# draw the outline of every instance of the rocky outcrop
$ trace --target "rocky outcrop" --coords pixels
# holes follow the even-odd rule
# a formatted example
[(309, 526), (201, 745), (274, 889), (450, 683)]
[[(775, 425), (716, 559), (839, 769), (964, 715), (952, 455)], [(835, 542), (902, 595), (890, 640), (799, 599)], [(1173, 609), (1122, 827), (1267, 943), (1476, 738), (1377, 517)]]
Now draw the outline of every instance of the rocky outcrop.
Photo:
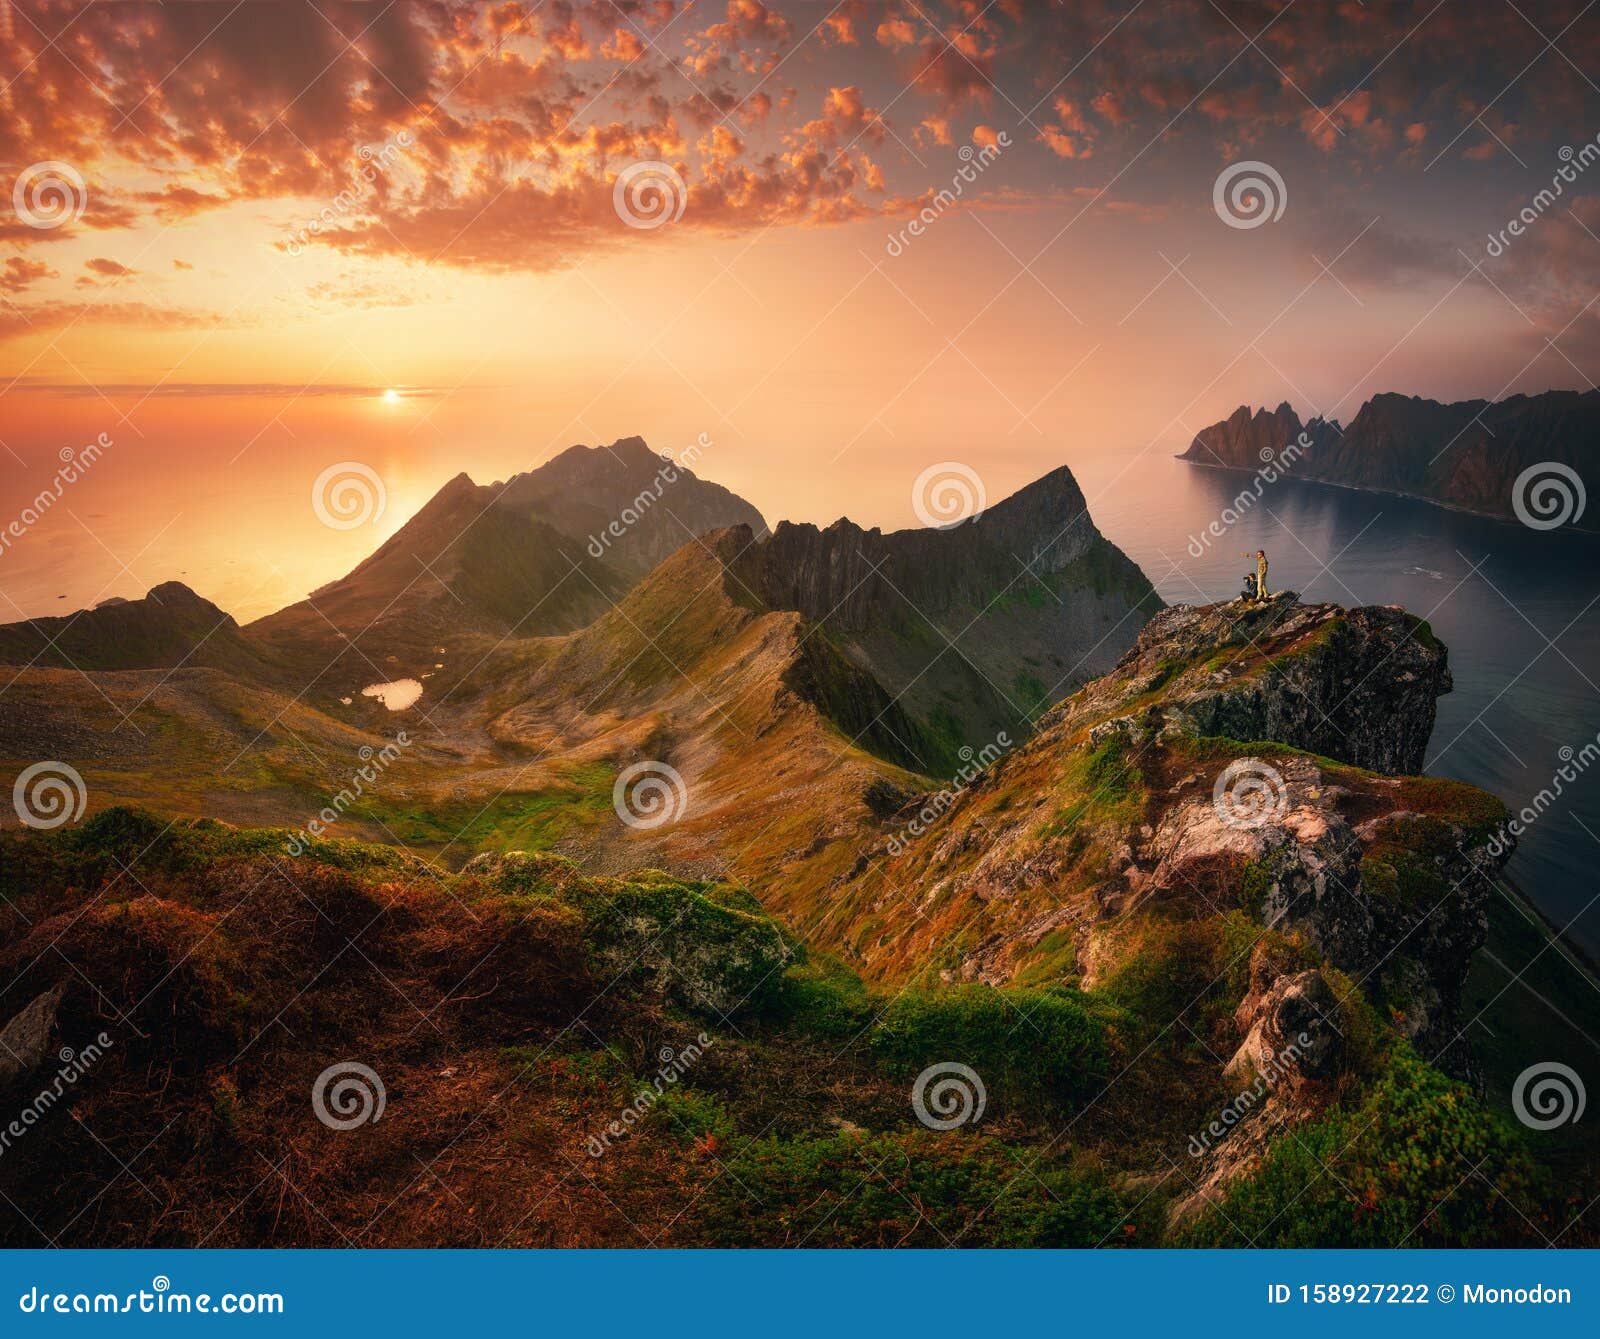
[[(1470, 1065), (1456, 1032), (1461, 990), (1472, 954), (1483, 941), (1488, 877), (1506, 857), (1492, 852), (1491, 800), (1466, 791), (1438, 809), (1426, 782), (1394, 781), (1329, 767), (1323, 758), (1392, 777), (1420, 772), (1435, 719), (1436, 699), (1451, 688), (1447, 652), (1424, 623), (1398, 607), (1303, 605), (1287, 592), (1271, 601), (1172, 607), (1153, 618), (1116, 672), (1064, 706), (1053, 732), (1088, 727), (1089, 743), (1102, 747), (1114, 735), (1129, 748), (1197, 737), (1218, 739), (1210, 765), (1185, 772), (1163, 800), (1149, 840), (1137, 842), (1114, 884), (1099, 889), (1100, 901), (1123, 910), (1182, 891), (1211, 888), (1267, 925), (1298, 937), (1389, 1002), (1397, 1025), (1442, 1066), (1465, 1074)], [(1305, 752), (1251, 753), (1251, 741), (1267, 741)], [(1426, 803), (1408, 798), (1415, 789), (1430, 797)]]
[(1304, 605), (1290, 592), (1266, 602), (1238, 601), (1207, 606), (1174, 606), (1155, 615), (1113, 673), (1061, 710), (1069, 718), (1115, 709), (1130, 699), (1143, 711), (1111, 716), (1100, 730), (1126, 729), (1139, 733), (1170, 726), (1198, 735), (1278, 742), (1384, 773), (1420, 772), (1434, 723), (1436, 699), (1452, 689), (1446, 650), (1424, 622), (1396, 607)]
[[(1483, 942), (1492, 877), (1507, 855), (1495, 836), (1504, 806), (1472, 787), (1418, 776), (1440, 694), (1450, 689), (1446, 650), (1421, 621), (1399, 608), (1304, 605), (1288, 593), (1273, 600), (1166, 609), (1154, 616), (1117, 667), (1048, 713), (1033, 736), (935, 807), (917, 801), (881, 818), (888, 854), (834, 889), (832, 906), (861, 909), (833, 947), (891, 979), (937, 956), (943, 981), (992, 984), (1057, 979), (1092, 990), (1107, 988), (1134, 964), (1147, 973), (1151, 928), (1244, 914), (1271, 942), (1296, 948), (1253, 982), (1229, 1054), (1242, 1074), (1326, 1002), (1325, 981), (1302, 975), (1311, 970), (1344, 973), (1337, 994), (1356, 991), (1429, 1062), (1464, 1078), (1475, 1076), (1463, 1032), (1462, 992), (1472, 955)], [(1325, 1080), (1338, 1043), (1312, 1028), (1296, 1071), (1307, 1083)]]
[(1239, 1005), (1235, 1017), (1246, 1038), (1223, 1073), (1233, 1082), (1250, 1082), (1262, 1077), (1275, 1082), (1280, 1075), (1290, 1071), (1323, 1080), (1334, 1074), (1344, 1040), (1336, 1024), (1338, 1002), (1334, 991), (1320, 969), (1280, 974), (1258, 969), (1265, 955), (1257, 954), (1251, 991)]
[[(1199, 464), (1255, 471), (1305, 432), (1309, 448), (1281, 459), (1281, 468), (1292, 477), (1402, 494), (1464, 510), (1505, 518), (1513, 517), (1518, 478), (1531, 467), (1556, 465), (1575, 473), (1589, 496), (1600, 486), (1600, 392), (1552, 391), (1533, 396), (1519, 395), (1497, 402), (1471, 400), (1446, 404), (1392, 393), (1378, 395), (1365, 403), (1347, 427), (1317, 418), (1303, 425), (1287, 403), (1271, 413), (1242, 406), (1226, 420), (1201, 430), (1181, 458)], [(1523, 485), (1525, 504), (1535, 516), (1549, 520), (1551, 506), (1577, 511), (1571, 482), (1545, 469), (1538, 476), (1559, 480), (1553, 487), (1566, 490), (1542, 502)], [(1583, 529), (1600, 529), (1600, 512), (1585, 507), (1564, 522)]]
[(1187, 1149), (1195, 1170), (1185, 1172), (1189, 1190), (1168, 1205), (1168, 1228), (1178, 1228), (1208, 1208), (1224, 1202), (1229, 1187), (1259, 1167), (1274, 1141), (1315, 1116), (1323, 1104), (1325, 1086), (1335, 1079), (1345, 1059), (1346, 1043), (1337, 1021), (1340, 1003), (1335, 990), (1321, 970), (1286, 971), (1264, 944), (1251, 955), (1249, 991), (1238, 1006), (1234, 1020), (1244, 1039), (1222, 1074), (1232, 1096), (1205, 1130), (1194, 1136)]
[[(1506, 858), (1476, 806), (1424, 815), (1408, 808), (1414, 786), (1370, 778), (1361, 784), (1300, 754), (1278, 757), (1241, 757), (1216, 775), (1247, 778), (1259, 786), (1254, 804), (1237, 779), (1222, 787), (1207, 770), (1183, 778), (1150, 838), (1118, 878), (1119, 893), (1101, 889), (1102, 898), (1123, 913), (1193, 895), (1216, 904), (1241, 905), (1258, 923), (1302, 942), (1386, 1005), (1391, 1020), (1432, 1062), (1453, 1073), (1471, 1075), (1470, 1055), (1461, 1031), (1461, 994), (1472, 955), (1483, 942), (1492, 876)], [(1400, 851), (1411, 881), (1403, 887), (1388, 864)], [(1381, 815), (1362, 823), (1351, 820), (1375, 806)]]
[(28, 1075), (43, 1063), (56, 1027), (57, 1013), (67, 985), (63, 982), (37, 996), (0, 1029), (0, 1090)]
[[(1470, 1082), (1479, 1076), (1466, 1039), (1465, 983), (1473, 955), (1485, 939), (1492, 879), (1508, 854), (1496, 834), (1505, 808), (1473, 787), (1409, 774), (1421, 767), (1439, 696), (1450, 688), (1446, 651), (1422, 622), (1399, 608), (1304, 605), (1288, 593), (1270, 601), (1169, 608), (1154, 615), (1119, 665), (1047, 714), (1034, 735), (939, 805), (915, 800), (878, 820), (894, 843), (867, 869), (830, 892), (834, 926), (857, 909), (832, 948), (888, 979), (925, 980), (932, 960), (943, 983), (1059, 983), (1138, 1002), (1183, 1037), (1202, 1037), (1217, 1101), (1170, 1186), (1169, 1227), (1178, 1228), (1221, 1201), (1287, 1133), (1319, 1118), (1371, 1060), (1374, 1034), (1391, 1028), (1427, 1063)], [(1196, 973), (1192, 956), (1208, 943), (1217, 955)], [(1159, 984), (1194, 972), (1172, 998)], [(1220, 996), (1231, 1010), (1231, 1026), (1211, 1013)], [(1238, 964), (1249, 953), (1248, 980), (1240, 990)]]

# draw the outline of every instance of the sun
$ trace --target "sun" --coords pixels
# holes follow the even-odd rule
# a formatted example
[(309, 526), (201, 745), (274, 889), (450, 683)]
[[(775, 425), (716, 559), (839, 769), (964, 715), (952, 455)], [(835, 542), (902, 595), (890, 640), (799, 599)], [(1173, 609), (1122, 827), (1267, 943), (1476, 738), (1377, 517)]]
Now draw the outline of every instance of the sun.
[(393, 388), (388, 388), (382, 394), (382, 398), (385, 404), (390, 405), (396, 405), (399, 401), (400, 395), (397, 389)]

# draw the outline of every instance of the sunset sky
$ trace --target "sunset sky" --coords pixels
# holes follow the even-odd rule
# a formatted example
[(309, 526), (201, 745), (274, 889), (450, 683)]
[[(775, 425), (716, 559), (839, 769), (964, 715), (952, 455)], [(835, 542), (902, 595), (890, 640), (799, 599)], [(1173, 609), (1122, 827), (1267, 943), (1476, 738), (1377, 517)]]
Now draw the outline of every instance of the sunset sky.
[[(518, 3), (0, 3), (0, 529), (52, 483), (64, 454), (104, 434), (113, 443), (42, 518), (0, 550), (0, 620), (54, 613), (179, 577), (243, 619), (269, 612), (351, 567), (459, 470), (485, 483), (534, 466), (567, 446), (638, 434), (662, 450), (708, 438), (695, 469), (749, 497), (769, 518), (910, 526), (910, 482), (930, 462), (967, 462), (995, 500), (1063, 462), (1124, 488), (1141, 478), (1106, 462), (1170, 455), (1242, 401), (1348, 418), (1381, 389), (1453, 399), (1592, 385), (1600, 359), (1600, 160), (1600, 5), (1497, 0), (1313, 3), (961, 0)], [(384, 514), (352, 532), (327, 528), (309, 505), (313, 480), (343, 461), (362, 462), (384, 480)], [(1265, 163), (1282, 183), (1280, 216), (1241, 228), (1213, 203), (1218, 174), (1239, 162)], [(614, 187), (638, 163), (666, 164), (666, 216), (624, 219)], [(1561, 192), (1507, 245), (1488, 242), (1553, 182)], [(968, 167), (957, 203), (932, 203)]]

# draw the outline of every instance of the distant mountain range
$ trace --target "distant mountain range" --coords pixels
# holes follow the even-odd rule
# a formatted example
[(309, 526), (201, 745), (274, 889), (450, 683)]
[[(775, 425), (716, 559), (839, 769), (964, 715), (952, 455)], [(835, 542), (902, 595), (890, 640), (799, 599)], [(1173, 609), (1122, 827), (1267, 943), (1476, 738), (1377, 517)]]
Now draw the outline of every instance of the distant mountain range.
[[(431, 667), (430, 647), (462, 634), (525, 637), (566, 633), (583, 626), (611, 607), (655, 563), (702, 532), (743, 523), (765, 534), (765, 521), (751, 504), (650, 450), (642, 439), (633, 436), (604, 447), (574, 446), (540, 467), (500, 483), (479, 486), (465, 472), (454, 477), (391, 538), (347, 575), (312, 592), (307, 599), (249, 625), (249, 635), (319, 669), (336, 657), (330, 681), (370, 675), (391, 657)], [(625, 512), (633, 519), (608, 544), (590, 543)]]
[[(1447, 404), (1387, 392), (1367, 401), (1347, 427), (1318, 417), (1304, 423), (1286, 402), (1273, 411), (1242, 406), (1227, 419), (1201, 430), (1180, 459), (1203, 465), (1254, 471), (1262, 467), (1267, 453), (1278, 453), (1305, 433), (1310, 448), (1280, 469), (1292, 477), (1410, 496), (1452, 508), (1502, 518), (1514, 518), (1518, 479), (1528, 470), (1554, 464), (1575, 472), (1587, 498), (1600, 489), (1600, 390), (1586, 392), (1552, 391), (1533, 396), (1517, 395), (1501, 401), (1471, 400)], [(1580, 529), (1600, 530), (1599, 501), (1567, 522)]]
[(0, 626), (0, 664), (100, 670), (173, 668), (182, 665), (214, 667), (258, 677), (267, 670), (262, 647), (248, 639), (231, 616), (178, 581), (154, 586), (142, 600), (109, 599), (91, 609)]
[[(507, 787), (550, 790), (567, 767), (663, 756), (697, 779), (715, 775), (721, 835), (740, 830), (732, 809), (768, 823), (767, 794), (780, 777), (822, 795), (831, 784), (864, 787), (878, 761), (920, 776), (947, 776), (1002, 737), (1016, 743), (1052, 703), (1114, 665), (1160, 602), (1141, 571), (1097, 531), (1070, 471), (1062, 467), (957, 527), (884, 533), (843, 519), (826, 528), (783, 522), (774, 533), (751, 504), (629, 438), (601, 448), (575, 447), (535, 470), (489, 486), (458, 474), (366, 560), (297, 603), (245, 626), (178, 582), (155, 588), (145, 599), (0, 627), (0, 662), (23, 667), (11, 697), (26, 708), (0, 724), (0, 756), (25, 756), (63, 707), (103, 760), (141, 773), (150, 765), (141, 731), (153, 726), (185, 740), (183, 776), (158, 779), (174, 807), (251, 819), (299, 809), (322, 782), (315, 759), (361, 740), (380, 741), (408, 720), (432, 723), (430, 785), (415, 796), (420, 810), (443, 813)], [(402, 679), (421, 685), (416, 705), (396, 719), (366, 688)], [(225, 785), (190, 795), (209, 768), (227, 773)], [(553, 752), (565, 760), (556, 768), (528, 763)], [(122, 798), (146, 798), (151, 784), (143, 780)], [(109, 800), (123, 783), (96, 787)]]

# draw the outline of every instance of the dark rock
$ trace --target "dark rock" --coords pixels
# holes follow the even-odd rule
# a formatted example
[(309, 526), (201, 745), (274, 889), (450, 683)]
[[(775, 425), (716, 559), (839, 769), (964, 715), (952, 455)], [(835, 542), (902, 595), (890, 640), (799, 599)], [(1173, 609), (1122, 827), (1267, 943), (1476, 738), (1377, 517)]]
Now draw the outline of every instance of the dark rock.
[(872, 675), (925, 724), (938, 720), (945, 736), (978, 752), (1004, 732), (1016, 740), (1049, 705), (1112, 665), (1139, 624), (1162, 604), (1140, 569), (1097, 531), (1072, 472), (1063, 466), (957, 526), (881, 532), (842, 518), (826, 528), (782, 522), (765, 542), (743, 544), (733, 573), (746, 598), (765, 607), (795, 611), (816, 622), (852, 661)]
[[(1365, 403), (1347, 428), (1315, 418), (1304, 426), (1287, 403), (1270, 413), (1241, 406), (1232, 416), (1199, 432), (1181, 458), (1198, 464), (1255, 471), (1305, 432), (1310, 448), (1281, 462), (1280, 469), (1293, 477), (1402, 494), (1473, 512), (1511, 518), (1516, 480), (1527, 467), (1554, 462), (1576, 471), (1590, 497), (1600, 489), (1600, 391), (1551, 391), (1532, 396), (1516, 395), (1497, 402), (1474, 400), (1446, 404), (1398, 394), (1380, 394)], [(1590, 508), (1570, 522), (1581, 529), (1600, 529), (1600, 510)]]
[(64, 982), (37, 996), (11, 1019), (0, 1032), (0, 1089), (38, 1069), (43, 1062), (55, 1029), (57, 1014), (65, 989)]
[[(1260, 603), (1240, 601), (1197, 607), (1178, 605), (1155, 614), (1118, 667), (1118, 680), (1156, 679), (1163, 667), (1184, 666), (1187, 672), (1161, 681), (1161, 703), (1146, 728), (1173, 723), (1200, 735), (1219, 735), (1243, 741), (1270, 740), (1390, 774), (1419, 772), (1434, 724), (1437, 698), (1451, 689), (1446, 650), (1424, 623), (1399, 608), (1370, 606), (1348, 609), (1329, 604), (1303, 605), (1290, 593)], [(1215, 662), (1222, 667), (1201, 674), (1193, 670)]]
[(1338, 999), (1320, 970), (1311, 969), (1278, 977), (1260, 992), (1247, 995), (1235, 1014), (1247, 1037), (1224, 1073), (1232, 1080), (1263, 1078), (1274, 1086), (1285, 1074), (1294, 1073), (1320, 1080), (1331, 1077), (1337, 1066), (1343, 1040), (1336, 1021)]

